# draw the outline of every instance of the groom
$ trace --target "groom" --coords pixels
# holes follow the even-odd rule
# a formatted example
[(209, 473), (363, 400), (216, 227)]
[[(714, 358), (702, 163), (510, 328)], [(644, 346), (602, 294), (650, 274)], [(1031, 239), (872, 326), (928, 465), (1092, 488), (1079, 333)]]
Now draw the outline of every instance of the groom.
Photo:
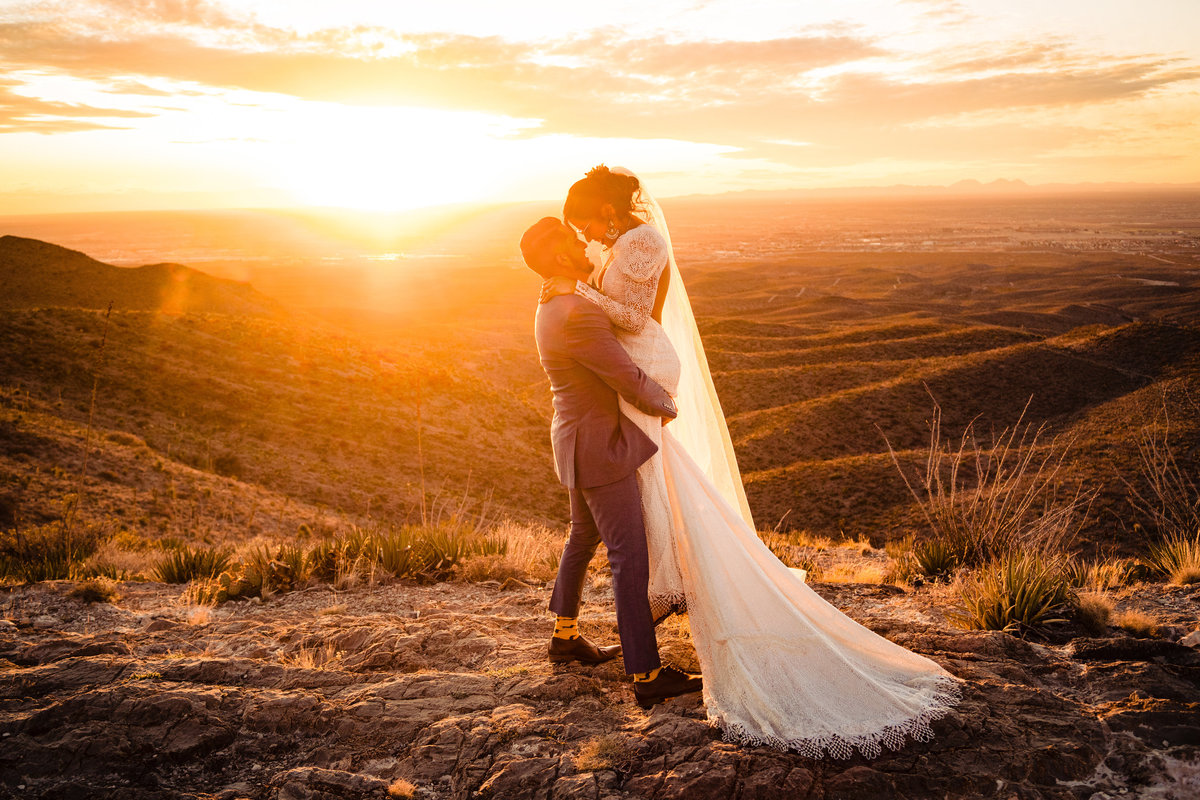
[[(649, 570), (645, 528), (635, 470), (655, 453), (658, 447), (630, 420), (619, 413), (618, 394), (643, 412), (669, 420), (676, 416), (675, 405), (669, 394), (634, 364), (617, 340), (608, 317), (593, 303), (576, 295), (559, 295), (537, 307), (535, 335), (541, 363), (549, 378), (553, 395), (552, 443), (558, 477), (570, 492), (571, 527), (549, 606), (558, 616), (549, 649), (550, 660), (601, 663), (622, 654), (626, 672), (633, 675), (635, 698), (644, 708), (666, 698), (701, 690), (700, 678), (661, 665), (647, 593)], [(562, 276), (586, 282), (591, 270), (584, 243), (558, 219), (547, 216), (529, 228), (520, 240), (525, 263), (543, 278)], [(611, 569), (621, 647), (597, 647), (578, 633), (577, 620), (587, 566), (601, 541), (605, 544)]]

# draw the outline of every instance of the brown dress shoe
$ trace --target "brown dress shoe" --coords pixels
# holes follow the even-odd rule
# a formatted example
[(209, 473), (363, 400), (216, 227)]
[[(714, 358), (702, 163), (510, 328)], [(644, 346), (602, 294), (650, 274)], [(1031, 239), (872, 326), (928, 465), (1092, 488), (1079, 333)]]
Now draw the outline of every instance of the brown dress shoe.
[(554, 663), (563, 663), (571, 661), (578, 661), (585, 664), (599, 664), (613, 659), (621, 654), (621, 646), (617, 645), (602, 647), (597, 647), (581, 635), (571, 639), (564, 639), (552, 636), (548, 651), (549, 660)]
[(643, 708), (648, 708), (669, 698), (702, 690), (702, 680), (700, 676), (690, 674), (671, 666), (664, 666), (654, 680), (647, 682), (634, 682), (634, 691), (636, 702)]

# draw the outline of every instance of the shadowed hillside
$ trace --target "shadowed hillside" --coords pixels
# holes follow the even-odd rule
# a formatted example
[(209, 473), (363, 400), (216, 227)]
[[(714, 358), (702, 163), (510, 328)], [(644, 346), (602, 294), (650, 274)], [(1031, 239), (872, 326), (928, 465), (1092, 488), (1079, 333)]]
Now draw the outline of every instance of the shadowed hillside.
[(163, 311), (169, 313), (271, 314), (281, 312), (279, 304), (245, 284), (218, 278), (179, 264), (164, 263), (135, 267), (115, 267), (93, 259), (82, 253), (40, 241), (8, 235), (0, 237), (0, 307), (11, 308), (50, 306), (89, 308), (106, 308), (111, 300), (115, 309)]
[(1086, 534), (1096, 542), (1131, 541), (1136, 516), (1125, 500), (1123, 480), (1137, 481), (1137, 441), (1141, 428), (1170, 411), (1172, 437), (1190, 459), (1200, 441), (1193, 398), (1200, 397), (1200, 282), (1190, 257), (1172, 265), (1150, 256), (1114, 254), (1107, 258), (1053, 253), (795, 253), (749, 264), (705, 257), (713, 246), (697, 247), (686, 276), (758, 524), (871, 537), (879, 542), (919, 523), (887, 451), (885, 436), (911, 470), (920, 464), (934, 399), (943, 407), (943, 433), (956, 439), (973, 419), (983, 435), (1025, 420), (1073, 443), (1072, 481), (1101, 491)]
[[(274, 495), (244, 532), (294, 533), (297, 513), (272, 513), (268, 508), (292, 503), (392, 521), (409, 519), (419, 508), (423, 464), (429, 501), (478, 506), (491, 493), (494, 512), (540, 517), (555, 513), (560, 498), (539, 491), (553, 480), (552, 466), (540, 451), (548, 421), (513, 393), (457, 368), (433, 347), (410, 341), (373, 349), (321, 325), (314, 328), (284, 321), (215, 315), (165, 317), (145, 312), (114, 312), (108, 327), (95, 413), (97, 437), (85, 487), (126, 526), (185, 535), (190, 514), (201, 514), (207, 527), (237, 529), (192, 508), (217, 509), (229, 504), (228, 490), (249, 499), (260, 490)], [(7, 380), (0, 416), (0, 469), (8, 482), (23, 481), (22, 514), (49, 517), (72, 487), (83, 451), (83, 431), (105, 323), (102, 313), (65, 309), (10, 311), (0, 318), (0, 368)], [(170, 518), (156, 515), (153, 508), (175, 504)], [(167, 464), (190, 468), (176, 479)], [(233, 517), (256, 517), (247, 507)], [(222, 489), (213, 472), (228, 476)]]
[[(973, 420), (981, 437), (1023, 419), (1073, 443), (1071, 480), (1101, 492), (1085, 535), (1094, 542), (1132, 542), (1135, 520), (1123, 481), (1136, 480), (1139, 430), (1169, 410), (1172, 435), (1187, 459), (1200, 451), (1196, 406), (1200, 357), (1200, 256), (1186, 211), (1197, 203), (1176, 198), (1161, 206), (1162, 222), (1127, 230), (1122, 214), (1151, 219), (1160, 207), (1133, 197), (1122, 212), (1106, 199), (1094, 218), (1087, 204), (1066, 199), (1056, 212), (1073, 221), (1050, 232), (1014, 204), (896, 208), (677, 201), (668, 208), (677, 250), (758, 523), (820, 534), (896, 539), (917, 525), (916, 510), (887, 452), (886, 438), (910, 470), (920, 464), (934, 397), (943, 408), (943, 434), (956, 439)], [(165, 268), (118, 269), (56, 246), (5, 236), (4, 278), (56, 271), (89, 288), (54, 301), (52, 281), (3, 295), (13, 311), (0, 323), (0, 365), (13, 414), (42, 414), (7, 423), (8, 451), (7, 473), (43, 486), (25, 494), (25, 513), (50, 517), (72, 485), (103, 326), (96, 312), (30, 309), (59, 304), (103, 308), (105, 292), (119, 301), (109, 331), (95, 416), (101, 432), (134, 435), (153, 457), (210, 475), (222, 471), (281, 499), (355, 517), (403, 518), (419, 506), (422, 465), (428, 496), (465, 497), (471, 506), (491, 494), (493, 506), (526, 519), (564, 520), (566, 495), (554, 479), (548, 438), (549, 394), (530, 333), (538, 280), (520, 265), (512, 232), (532, 210), (521, 207), (436, 231), (440, 258), (412, 259), (391, 252), (347, 268), (329, 242), (309, 261), (224, 264), (225, 274), (260, 275), (274, 286), (289, 269), (297, 287), (287, 316), (253, 319), (241, 311), (271, 304), (249, 286), (188, 272), (188, 285), (210, 285), (223, 313), (161, 316)], [(102, 466), (118, 478), (105, 484), (90, 474), (84, 486), (96, 494), (149, 482)], [(36, 444), (39, 438), (73, 437), (74, 444)]]

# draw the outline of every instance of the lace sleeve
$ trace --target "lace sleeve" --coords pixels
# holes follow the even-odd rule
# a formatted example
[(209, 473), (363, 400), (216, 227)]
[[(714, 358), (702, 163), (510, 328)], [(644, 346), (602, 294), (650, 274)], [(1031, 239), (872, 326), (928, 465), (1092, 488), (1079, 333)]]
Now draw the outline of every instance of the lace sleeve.
[(666, 243), (651, 226), (643, 225), (627, 233), (619, 242), (609, 269), (619, 271), (625, 279), (625, 302), (620, 302), (581, 282), (576, 283), (576, 293), (599, 306), (616, 326), (632, 333), (639, 333), (651, 316), (656, 298), (659, 280), (668, 258)]
[(641, 332), (651, 315), (657, 290), (657, 279), (644, 282), (629, 281), (627, 288), (628, 302), (621, 303), (586, 284), (577, 281), (575, 293), (589, 300), (599, 306), (616, 326), (633, 333)]

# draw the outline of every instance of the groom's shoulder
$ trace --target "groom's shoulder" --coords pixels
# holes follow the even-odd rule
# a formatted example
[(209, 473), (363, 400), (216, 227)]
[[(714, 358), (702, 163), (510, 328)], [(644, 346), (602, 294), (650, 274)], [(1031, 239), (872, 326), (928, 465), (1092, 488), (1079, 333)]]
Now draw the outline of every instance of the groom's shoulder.
[(592, 302), (578, 295), (570, 294), (555, 296), (545, 303), (540, 305), (537, 314), (539, 321), (554, 322), (565, 325), (580, 321), (593, 319), (597, 314), (606, 319), (602, 310)]

